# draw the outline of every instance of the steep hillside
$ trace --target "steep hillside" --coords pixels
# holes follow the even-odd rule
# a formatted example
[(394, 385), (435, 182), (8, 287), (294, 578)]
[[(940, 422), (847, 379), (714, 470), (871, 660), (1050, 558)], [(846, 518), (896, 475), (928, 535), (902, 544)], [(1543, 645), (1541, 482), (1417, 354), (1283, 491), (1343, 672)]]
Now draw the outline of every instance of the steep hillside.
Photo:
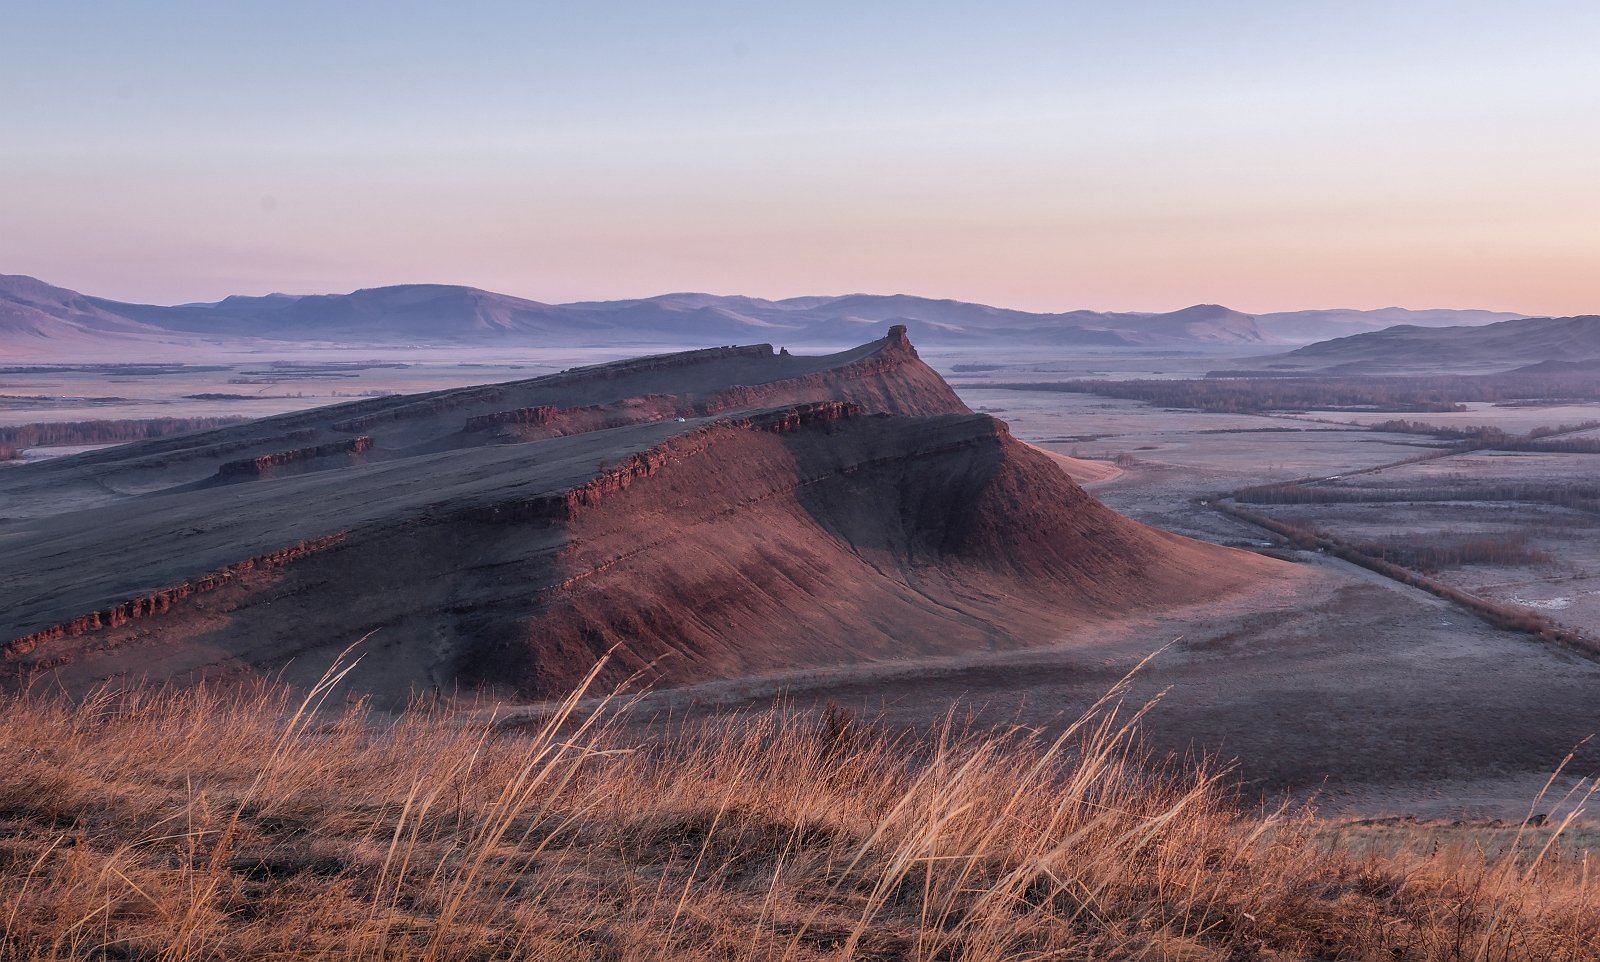
[(1258, 315), (1256, 321), (1265, 336), (1284, 342), (1307, 343), (1377, 331), (1398, 325), (1425, 327), (1477, 326), (1527, 316), (1514, 313), (1477, 310), (1432, 309), (1419, 310), (1391, 307), (1371, 310), (1341, 309), (1277, 312)]
[(1573, 361), (1600, 358), (1600, 316), (1513, 319), (1480, 326), (1429, 328), (1408, 325), (1316, 343), (1279, 356), (1259, 359), (1260, 364), (1277, 369), (1301, 369), (1345, 373), (1383, 373), (1401, 371), (1502, 371), (1548, 361)]
[(95, 299), (21, 275), (0, 275), (0, 345), (43, 339), (74, 341), (106, 333), (153, 334), (155, 330), (113, 311), (103, 309)]
[(1118, 516), (1087, 495), (1045, 456), (1012, 439), (1002, 423), (967, 411), (896, 328), (889, 337), (844, 354), (809, 359), (758, 348), (727, 348), (603, 365), (521, 382), (352, 404), (14, 469), (0, 477), (10, 519), (0, 523), (0, 570), (9, 603), (0, 617), (4, 675), (13, 685), (42, 670), (72, 689), (122, 674), (178, 678), (286, 668), (292, 677), (313, 677), (339, 648), (375, 630), (358, 680), (379, 697), (399, 700), (412, 690), (541, 693), (570, 684), (602, 652), (616, 648), (615, 670), (677, 683), (781, 669), (1049, 642), (1063, 619), (1102, 618), (1209, 597), (1268, 574), (1272, 562), (1155, 532)]

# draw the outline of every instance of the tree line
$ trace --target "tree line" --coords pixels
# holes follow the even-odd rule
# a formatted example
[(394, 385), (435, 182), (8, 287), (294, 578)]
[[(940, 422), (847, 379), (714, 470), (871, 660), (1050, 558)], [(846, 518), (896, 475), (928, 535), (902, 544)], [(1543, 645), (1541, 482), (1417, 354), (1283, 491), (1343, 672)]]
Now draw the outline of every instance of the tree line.
[(1212, 503), (1218, 511), (1278, 534), (1293, 547), (1318, 551), (1349, 562), (1456, 603), (1470, 610), (1492, 625), (1529, 634), (1549, 642), (1582, 651), (1592, 656), (1600, 654), (1600, 642), (1541, 614), (1511, 603), (1487, 599), (1439, 581), (1389, 560), (1366, 553), (1359, 546), (1341, 541), (1311, 527), (1266, 516), (1223, 501)]
[(1525, 531), (1496, 534), (1444, 536), (1432, 532), (1419, 541), (1400, 539), (1382, 542), (1371, 541), (1351, 543), (1351, 547), (1362, 554), (1424, 573), (1435, 573), (1446, 569), (1476, 564), (1505, 565), (1509, 566), (1548, 563), (1551, 559), (1549, 555), (1530, 546), (1530, 535)]
[(1533, 429), (1526, 435), (1513, 434), (1491, 425), (1442, 426), (1403, 419), (1395, 419), (1372, 425), (1372, 430), (1388, 433), (1416, 434), (1460, 442), (1462, 448), (1522, 452), (1600, 454), (1600, 437), (1571, 438), (1564, 435), (1600, 428), (1600, 420)]
[(1600, 514), (1600, 483), (1554, 484), (1516, 482), (1452, 485), (1424, 485), (1402, 488), (1376, 488), (1324, 487), (1295, 482), (1287, 482), (1249, 487), (1235, 491), (1232, 497), (1240, 503), (1277, 505), (1342, 504), (1420, 502), (1514, 501), (1548, 504)]

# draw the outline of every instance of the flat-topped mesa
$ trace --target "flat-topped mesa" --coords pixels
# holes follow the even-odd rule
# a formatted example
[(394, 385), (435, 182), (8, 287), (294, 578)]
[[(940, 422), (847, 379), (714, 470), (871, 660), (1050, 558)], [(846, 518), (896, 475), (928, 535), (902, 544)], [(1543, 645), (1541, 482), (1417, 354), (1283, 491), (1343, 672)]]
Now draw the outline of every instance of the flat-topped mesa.
[[(1206, 599), (1256, 577), (1263, 562), (1153, 531), (1116, 516), (992, 418), (971, 412), (896, 326), (883, 339), (826, 357), (775, 356), (766, 345), (647, 358), (519, 381), (304, 412), (53, 467), (6, 469), (0, 497), (52, 497), (51, 488), (77, 483), (89, 507), (18, 517), (6, 523), (7, 604), (0, 606), (0, 689), (42, 669), (71, 691), (131, 673), (178, 681), (220, 673), (279, 670), (309, 684), (349, 642), (382, 627), (382, 657), (367, 659), (350, 682), (398, 705), (419, 689), (551, 694), (575, 683), (609, 650), (620, 679), (640, 671), (673, 683), (927, 654), (957, 654), (1055, 639), (1063, 621)], [(330, 423), (368, 417), (401, 419), (355, 438), (328, 434)], [(266, 484), (204, 483), (276, 475)], [(208, 460), (179, 464), (197, 450)]]
[[(733, 358), (770, 359), (776, 356), (770, 343), (746, 346), (727, 346), (636, 358), (579, 367), (534, 379), (540, 386), (555, 388), (599, 381), (613, 380), (640, 374), (692, 367), (714, 361)], [(476, 402), (497, 400), (510, 390), (529, 384), (525, 381), (446, 391), (424, 396), (413, 401), (334, 422), (331, 427), (335, 431), (355, 432), (386, 422), (426, 417)]]
[[(860, 407), (850, 402), (820, 401), (717, 419), (607, 466), (592, 480), (557, 494), (432, 517), (433, 522), (478, 521), (521, 523), (533, 521), (563, 521), (673, 464), (703, 454), (718, 438), (747, 431), (781, 434), (820, 428), (860, 415)], [(40, 645), (119, 627), (133, 621), (167, 614), (174, 605), (192, 596), (220, 589), (251, 571), (276, 569), (347, 540), (351, 532), (343, 531), (301, 542), (228, 565), (220, 569), (80, 614), (0, 644), (0, 662), (15, 662), (35, 652)], [(370, 438), (359, 438), (238, 462), (226, 473), (244, 475), (269, 472), (275, 466), (370, 447)], [(65, 662), (67, 655), (46, 653), (40, 658), (28, 659), (27, 670), (43, 670)], [(0, 669), (0, 676), (16, 673)]]
[[(130, 495), (180, 488), (214, 479), (237, 482), (265, 476), (262, 471), (284, 473), (336, 466), (334, 457), (320, 462), (276, 461), (277, 454), (367, 435), (388, 460), (495, 442), (539, 440), (679, 417), (699, 417), (828, 399), (856, 402), (866, 411), (905, 415), (968, 413), (969, 409), (935, 371), (920, 360), (899, 325), (886, 336), (850, 350), (820, 356), (774, 353), (771, 344), (712, 348), (596, 365), (514, 381), (399, 396), (377, 397), (289, 413), (207, 432), (140, 441), (95, 452), (23, 466), (0, 477), (0, 499), (7, 500), (10, 517), (48, 516), (65, 503), (84, 506), (111, 504)], [(262, 459), (254, 467), (232, 463)]]
[[(854, 356), (834, 367), (805, 370), (803, 364), (814, 360), (775, 352), (771, 344), (717, 347), (589, 365), (530, 380), (435, 393), (331, 423), (333, 431), (362, 432), (382, 423), (426, 418), (466, 406), (499, 400), (525, 389), (557, 390), (699, 367), (734, 360), (769, 362), (784, 367), (801, 364), (803, 372), (751, 383), (691, 388), (675, 393), (686, 397), (711, 395), (697, 404), (685, 405), (682, 414), (707, 414), (755, 403), (781, 403), (793, 399), (796, 391), (892, 374), (904, 365), (921, 362), (903, 324), (891, 327), (887, 336), (845, 354)], [(540, 424), (538, 408), (561, 406), (543, 404), (468, 416), (465, 431), (480, 430), (495, 423)], [(939, 400), (942, 406), (966, 410), (952, 394)], [(666, 397), (661, 391), (643, 391), (634, 397)], [(560, 413), (558, 409), (541, 415), (555, 421)], [(719, 391), (729, 392), (726, 398), (715, 397)]]
[[(887, 337), (857, 350), (856, 356), (836, 366), (758, 382), (686, 390), (679, 393), (648, 392), (604, 403), (564, 407), (552, 403), (472, 415), (465, 420), (462, 433), (470, 434), (505, 428), (499, 439), (525, 441), (679, 417), (704, 417), (728, 412), (791, 405), (821, 399), (851, 401), (866, 410), (897, 414), (968, 413), (968, 409), (929, 368), (922, 364), (900, 325)], [(716, 356), (774, 357), (763, 352), (738, 349), (715, 349)], [(612, 369), (622, 366), (605, 365), (584, 370)]]

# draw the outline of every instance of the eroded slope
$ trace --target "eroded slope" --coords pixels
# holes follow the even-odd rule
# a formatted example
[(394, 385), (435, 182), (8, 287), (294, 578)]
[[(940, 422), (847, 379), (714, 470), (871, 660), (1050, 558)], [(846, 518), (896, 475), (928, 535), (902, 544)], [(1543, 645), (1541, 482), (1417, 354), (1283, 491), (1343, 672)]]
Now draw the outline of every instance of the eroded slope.
[(1089, 497), (1045, 456), (1012, 439), (1001, 422), (967, 412), (898, 332), (859, 351), (820, 360), (730, 349), (613, 365), (541, 379), (276, 418), (276, 436), (311, 430), (303, 458), (266, 453), (224, 460), (216, 449), (267, 436), (260, 427), (133, 446), (119, 458), (86, 459), (76, 470), (115, 480), (166, 457), (176, 466), (165, 487), (140, 496), (106, 496), (80, 511), (44, 511), (0, 525), (3, 672), (13, 685), (42, 670), (72, 689), (121, 675), (185, 679), (240, 671), (287, 670), (292, 678), (314, 678), (339, 649), (370, 632), (357, 681), (384, 698), (473, 688), (517, 696), (552, 692), (573, 683), (606, 651), (615, 651), (610, 682), (638, 673), (653, 681), (686, 682), (765, 671), (1043, 643), (1061, 635), (1062, 619), (1106, 618), (1228, 591), (1264, 574), (1270, 562), (1162, 534), (1122, 518)]

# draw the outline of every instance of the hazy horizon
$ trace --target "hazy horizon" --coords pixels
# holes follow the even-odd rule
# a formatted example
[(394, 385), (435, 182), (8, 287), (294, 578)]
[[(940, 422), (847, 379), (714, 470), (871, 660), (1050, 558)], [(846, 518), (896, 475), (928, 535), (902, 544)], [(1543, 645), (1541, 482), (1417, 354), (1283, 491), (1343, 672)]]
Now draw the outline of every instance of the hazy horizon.
[(1375, 307), (1355, 308), (1348, 305), (1310, 305), (1278, 311), (1251, 311), (1236, 305), (1197, 301), (1159, 310), (1136, 308), (1099, 308), (1084, 305), (1037, 308), (1023, 308), (1003, 303), (978, 302), (908, 291), (861, 291), (821, 292), (775, 297), (744, 291), (710, 291), (676, 290), (616, 298), (580, 298), (572, 300), (557, 300), (511, 291), (485, 289), (470, 285), (438, 280), (402, 281), (395, 284), (321, 290), (262, 290), (258, 292), (238, 292), (209, 299), (195, 298), (140, 302), (114, 298), (91, 289), (60, 283), (47, 277), (33, 277), (38, 281), (89, 296), (126, 303), (142, 303), (152, 306), (174, 307), (217, 303), (231, 296), (265, 297), (270, 296), (298, 297), (341, 296), (365, 290), (407, 286), (436, 287), (466, 287), (560, 307), (586, 303), (620, 302), (680, 296), (703, 296), (721, 298), (745, 298), (780, 303), (786, 299), (868, 297), (909, 297), (927, 300), (968, 303), (984, 307), (1044, 314), (1086, 311), (1101, 313), (1162, 314), (1200, 306), (1219, 306), (1255, 316), (1277, 313), (1406, 310), (1417, 312), (1477, 311), (1533, 315), (1526, 312), (1480, 308), (1470, 305), (1409, 305), (1387, 304)]
[(1332, 10), (1155, 2), (1088, 8), (1041, 4), (824, 6), (782, 11), (712, 3), (663, 10), (645, 4), (326, 7), (300, 2), (244, 10), (162, 1), (119, 9), (74, 3), (13, 5), (9, 26), (30, 41), (0, 62), (0, 114), (8, 140), (0, 161), (0, 269), (117, 300), (169, 304), (279, 291), (329, 293), (402, 283), (457, 283), (553, 303), (645, 297), (672, 291), (733, 291), (772, 299), (844, 291), (904, 293), (1029, 310), (1165, 311), (1212, 302), (1255, 314), (1298, 309), (1462, 308), (1568, 315), (1600, 310), (1592, 266), (1600, 252), (1600, 185), (1591, 174), (1599, 143), (1600, 65), (1588, 49), (1600, 8), (1566, 1), (1507, 9), (1491, 3), (1346, 4)]

